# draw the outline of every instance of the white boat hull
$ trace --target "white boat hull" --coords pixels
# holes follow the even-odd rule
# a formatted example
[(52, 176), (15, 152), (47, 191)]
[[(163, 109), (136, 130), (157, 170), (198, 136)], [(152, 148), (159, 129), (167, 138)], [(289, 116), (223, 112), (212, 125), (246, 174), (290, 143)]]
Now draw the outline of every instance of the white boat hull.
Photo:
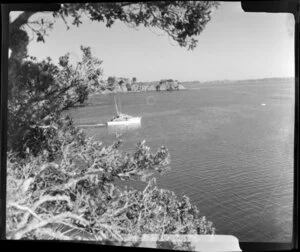
[(140, 124), (141, 122), (141, 118), (139, 117), (134, 117), (136, 118), (131, 118), (127, 120), (117, 121), (111, 121), (107, 122), (107, 126), (121, 126), (125, 125)]

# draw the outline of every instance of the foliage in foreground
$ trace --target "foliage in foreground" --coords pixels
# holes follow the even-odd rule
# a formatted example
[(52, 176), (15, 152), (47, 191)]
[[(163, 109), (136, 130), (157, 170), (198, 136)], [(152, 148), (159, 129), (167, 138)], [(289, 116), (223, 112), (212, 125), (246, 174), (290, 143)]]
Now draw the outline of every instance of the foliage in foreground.
[[(58, 130), (67, 125), (61, 117), (62, 113), (70, 108), (84, 103), (87, 99), (90, 92), (101, 86), (100, 82), (102, 74), (101, 61), (93, 56), (90, 48), (81, 46), (82, 56), (81, 61), (77, 62), (75, 66), (70, 63), (68, 54), (60, 57), (58, 65), (54, 64), (50, 58), (42, 61), (38, 61), (32, 57), (23, 62), (19, 67), (17, 76), (13, 75), (9, 76), (9, 87), (11, 88), (8, 99), (8, 149), (17, 153), (23, 159), (28, 151), (34, 155), (37, 155), (44, 151), (50, 153), (49, 157), (54, 156), (57, 151), (57, 143), (53, 143), (53, 138), (59, 141)], [(73, 135), (77, 135), (76, 129), (70, 126), (67, 130)], [(13, 63), (13, 59), (9, 61), (10, 67)]]
[[(59, 161), (50, 163), (39, 157), (30, 156), (21, 162), (14, 155), (10, 155), (8, 160), (7, 223), (7, 239), (78, 239), (122, 241), (127, 235), (158, 234), (210, 234), (215, 232), (211, 222), (200, 216), (197, 207), (192, 205), (188, 197), (179, 198), (172, 192), (157, 187), (155, 178), (147, 180), (151, 173), (163, 173), (168, 170), (169, 158), (168, 150), (162, 146), (154, 155), (143, 141), (139, 144), (134, 152), (130, 154), (124, 152), (119, 149), (121, 142), (119, 141), (108, 147), (89, 139), (84, 143), (77, 146), (75, 142), (61, 145), (63, 156)], [(121, 190), (116, 184), (117, 180), (136, 180), (148, 181), (147, 185), (143, 191), (131, 189)]]
[[(83, 75), (79, 75), (69, 63), (67, 56), (60, 59), (61, 70), (50, 62), (24, 62), (25, 71), (20, 76), (24, 78), (23, 85), (16, 85), (20, 92), (9, 98), (9, 114), (10, 126), (8, 138), (10, 145), (10, 153), (7, 164), (8, 173), (7, 180), (7, 239), (76, 239), (121, 241), (128, 236), (147, 234), (210, 234), (215, 232), (211, 222), (200, 216), (197, 207), (193, 206), (188, 197), (178, 198), (173, 192), (158, 188), (155, 179), (147, 180), (152, 173), (163, 173), (168, 170), (169, 160), (169, 154), (167, 148), (161, 147), (155, 154), (151, 153), (145, 142), (141, 142), (133, 153), (125, 153), (120, 149), (121, 141), (107, 147), (100, 143), (86, 137), (82, 131), (75, 127), (70, 116), (62, 117), (63, 111), (79, 103), (80, 92), (76, 92), (78, 86), (94, 83), (85, 81), (89, 71), (84, 70)], [(124, 190), (117, 186), (118, 182), (124, 180), (141, 180), (147, 182), (146, 188), (142, 191), (131, 189)], [(83, 53), (91, 58), (88, 50)], [(92, 66), (90, 69), (95, 73), (96, 68)]]
[[(43, 19), (28, 22), (34, 12), (22, 12), (10, 25), (10, 42), (11, 56), (9, 60), (9, 118), (8, 147), (11, 152), (8, 159), (7, 208), (7, 239), (65, 239), (120, 240), (127, 235), (150, 233), (175, 234), (195, 233), (204, 234), (215, 233), (212, 224), (199, 215), (197, 208), (191, 204), (189, 198), (185, 197), (180, 199), (172, 192), (157, 188), (155, 179), (151, 179), (143, 191), (133, 190), (122, 190), (116, 186), (116, 180), (140, 179), (147, 181), (148, 171), (165, 172), (168, 164), (168, 152), (166, 148), (161, 148), (153, 155), (142, 141), (132, 155), (119, 150), (120, 142), (107, 147), (86, 138), (73, 124), (71, 118), (61, 118), (62, 111), (84, 102), (90, 90), (99, 86), (98, 79), (102, 75), (101, 62), (91, 56), (89, 48), (82, 48), (83, 56), (82, 62), (75, 68), (69, 64), (68, 55), (60, 58), (59, 66), (55, 66), (50, 59), (38, 63), (34, 59), (26, 60), (29, 37), (23, 26), (27, 26), (36, 33), (38, 41), (43, 41), (47, 31), (54, 24)], [(155, 27), (164, 31), (180, 45), (193, 49), (197, 42), (195, 37), (201, 33), (211, 16), (211, 10), (218, 3), (204, 2), (159, 1), (161, 2), (66, 4), (54, 16), (63, 18), (71, 17), (74, 25), (80, 25), (82, 14), (94, 21), (105, 22), (108, 28), (118, 20), (134, 27), (142, 25), (146, 27)]]

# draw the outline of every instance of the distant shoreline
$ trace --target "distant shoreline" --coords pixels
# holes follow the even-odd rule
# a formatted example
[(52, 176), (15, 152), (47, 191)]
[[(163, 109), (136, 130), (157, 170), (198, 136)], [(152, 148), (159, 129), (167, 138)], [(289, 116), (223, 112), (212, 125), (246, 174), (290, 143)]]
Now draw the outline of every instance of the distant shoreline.
[(260, 82), (264, 81), (265, 82), (288, 81), (292, 81), (296, 78), (292, 77), (276, 77), (272, 78), (268, 78), (252, 79), (231, 80), (222, 80), (204, 81), (196, 81), (198, 80), (192, 81), (184, 81), (180, 82), (184, 85), (187, 84), (201, 84), (199, 85), (206, 84), (229, 84), (233, 83), (250, 82)]
[(153, 92), (157, 93), (162, 92), (167, 92), (169, 93), (182, 91), (186, 91), (190, 90), (187, 88), (183, 88), (185, 89), (173, 90), (172, 91), (166, 90), (157, 91), (155, 90), (148, 90), (132, 91), (110, 91), (96, 92), (91, 95), (101, 95), (99, 94), (106, 95), (112, 94), (125, 93), (146, 93)]
[(176, 90), (164, 90), (156, 91), (153, 87), (157, 82), (158, 81), (146, 82), (141, 82), (139, 83), (142, 88), (141, 90), (127, 91), (117, 90), (119, 91), (111, 91), (107, 90), (103, 91), (98, 91), (94, 93), (91, 94), (94, 95), (105, 95), (109, 94), (126, 93), (135, 93), (156, 92), (170, 92), (185, 91), (197, 89), (197, 87), (199, 87), (209, 85), (224, 85), (249, 83), (254, 84), (258, 84), (262, 82), (270, 84), (275, 84), (279, 82), (290, 82), (295, 80), (295, 78), (291, 77), (286, 77), (278, 78), (280, 77), (276, 78), (268, 78), (256, 79), (234, 80), (226, 80), (204, 81), (186, 81), (180, 82), (180, 88)]

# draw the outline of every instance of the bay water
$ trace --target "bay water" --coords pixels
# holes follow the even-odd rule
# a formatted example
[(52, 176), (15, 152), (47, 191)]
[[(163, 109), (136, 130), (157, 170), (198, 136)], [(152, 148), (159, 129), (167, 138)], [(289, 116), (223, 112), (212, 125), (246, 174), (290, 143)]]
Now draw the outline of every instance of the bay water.
[[(169, 149), (171, 158), (171, 171), (165, 175), (157, 177), (158, 187), (175, 191), (178, 196), (187, 195), (207, 219), (213, 222), (217, 233), (234, 235), (242, 242), (291, 242), (292, 234), (293, 186), (294, 111), (294, 81), (262, 81), (237, 83), (224, 83), (188, 86), (188, 90), (168, 92), (125, 93), (117, 95), (119, 108), (124, 113), (142, 117), (141, 127), (137, 128), (127, 128), (117, 132), (106, 127), (84, 128), (88, 136), (109, 145), (116, 140), (116, 132), (125, 141), (121, 149), (131, 152), (139, 141), (146, 140), (146, 144), (155, 152), (162, 144)], [(92, 95), (85, 106), (72, 109), (70, 113), (77, 125), (106, 123), (115, 113), (114, 95)], [(146, 185), (140, 182), (131, 183), (134, 188), (143, 189)]]

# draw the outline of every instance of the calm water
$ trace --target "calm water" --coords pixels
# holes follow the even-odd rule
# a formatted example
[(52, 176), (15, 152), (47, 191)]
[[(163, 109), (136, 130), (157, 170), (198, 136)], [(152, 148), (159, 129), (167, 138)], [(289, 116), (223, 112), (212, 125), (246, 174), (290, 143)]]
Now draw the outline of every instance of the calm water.
[[(178, 195), (187, 194), (198, 207), (201, 213), (214, 223), (218, 234), (228, 234), (235, 235), (241, 241), (274, 242), (290, 242), (292, 237), (293, 162), (293, 142), (294, 90), (292, 82), (270, 83), (248, 83), (241, 84), (203, 85), (196, 89), (178, 92), (157, 92), (124, 94), (120, 95), (121, 105), (121, 111), (128, 114), (142, 116), (141, 128), (125, 131), (122, 136), (125, 141), (123, 148), (128, 151), (132, 150), (138, 141), (145, 139), (154, 152), (159, 146), (164, 145), (169, 149), (171, 156), (171, 165), (172, 169), (168, 174), (158, 177), (158, 183), (160, 187), (175, 191)], [(100, 95), (91, 97), (86, 107), (74, 109), (71, 114), (77, 124), (89, 124), (105, 122), (110, 119), (115, 112), (113, 95)], [(85, 128), (89, 136), (108, 144), (115, 139), (115, 133), (103, 128)], [(145, 184), (135, 183), (134, 187), (143, 188)]]

